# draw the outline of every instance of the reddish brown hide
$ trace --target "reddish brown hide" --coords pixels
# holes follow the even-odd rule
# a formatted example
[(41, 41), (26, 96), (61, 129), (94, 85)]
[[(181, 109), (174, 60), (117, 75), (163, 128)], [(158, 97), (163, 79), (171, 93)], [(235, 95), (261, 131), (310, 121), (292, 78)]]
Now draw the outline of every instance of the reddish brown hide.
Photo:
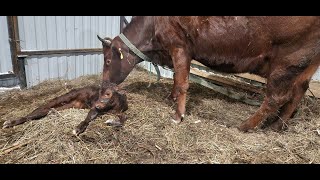
[[(310, 79), (319, 67), (320, 61), (320, 17), (304, 16), (275, 16), (269, 17), (263, 16), (257, 17), (241, 16), (142, 16), (140, 17), (133, 17), (131, 23), (126, 26), (123, 33), (136, 47), (150, 58), (153, 62), (163, 66), (167, 66), (174, 69), (174, 84), (170, 97), (178, 103), (173, 119), (177, 123), (181, 122), (185, 114), (186, 95), (189, 87), (188, 78), (191, 60), (194, 59), (215, 70), (230, 73), (243, 73), (247, 72), (267, 78), (267, 85), (266, 96), (262, 105), (249, 119), (241, 124), (240, 130), (245, 131), (252, 129), (269, 117), (276, 115), (280, 118), (271, 126), (275, 129), (279, 130), (285, 127), (289, 119), (309, 86)], [(103, 44), (104, 62), (103, 81), (119, 84), (124, 81), (135, 65), (142, 60), (131, 51), (118, 36), (113, 39), (107, 38), (103, 39), (99, 38)]]
[(51, 100), (46, 104), (42, 105), (26, 116), (18, 119), (4, 121), (3, 128), (7, 128), (22, 124), (28, 121), (33, 120), (37, 120), (46, 116), (53, 107), (57, 111), (70, 108), (87, 109), (91, 108), (85, 120), (80, 123), (73, 131), (74, 135), (78, 135), (84, 132), (91, 121), (97, 118), (98, 115), (102, 115), (107, 113), (111, 113), (117, 115), (120, 119), (117, 121), (112, 121), (108, 124), (118, 126), (123, 125), (127, 117), (122, 113), (128, 109), (127, 99), (126, 95), (117, 88), (115, 84), (103, 83), (101, 87), (95, 86), (90, 86), (78, 89), (74, 89), (67, 93), (61, 96), (55, 98)]

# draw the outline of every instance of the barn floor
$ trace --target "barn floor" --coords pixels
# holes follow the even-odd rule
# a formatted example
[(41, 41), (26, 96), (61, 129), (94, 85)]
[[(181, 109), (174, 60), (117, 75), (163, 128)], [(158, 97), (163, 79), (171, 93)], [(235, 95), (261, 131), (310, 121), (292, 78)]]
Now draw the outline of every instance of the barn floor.
[[(134, 70), (122, 85), (127, 91), (129, 110), (125, 113), (129, 116), (125, 126), (119, 129), (107, 127), (104, 122), (112, 116), (106, 115), (91, 123), (85, 133), (78, 137), (72, 135), (73, 128), (86, 117), (88, 110), (69, 109), (59, 112), (53, 111), (46, 117), (40, 120), (29, 122), (13, 128), (0, 130), (0, 163), (122, 163), (270, 163), (320, 163), (320, 105), (319, 100), (312, 100), (306, 97), (302, 102), (299, 110), (295, 116), (290, 122), (289, 129), (281, 134), (268, 129), (258, 129), (249, 133), (243, 133), (238, 131), (237, 127), (259, 108), (235, 101), (199, 85), (191, 83), (188, 98), (187, 109), (188, 115), (184, 122), (179, 125), (172, 124), (169, 119), (174, 106), (170, 101), (165, 99), (170, 92), (172, 85), (172, 80), (163, 78), (159, 84), (152, 83), (151, 87), (147, 87), (150, 80), (147, 72), (140, 70)], [(27, 114), (47, 100), (65, 93), (75, 87), (82, 87), (88, 85), (100, 83), (100, 76), (87, 76), (71, 81), (47, 81), (28, 90), (14, 90), (0, 95), (0, 125), (7, 119), (20, 117)], [(154, 75), (150, 81), (155, 82)]]

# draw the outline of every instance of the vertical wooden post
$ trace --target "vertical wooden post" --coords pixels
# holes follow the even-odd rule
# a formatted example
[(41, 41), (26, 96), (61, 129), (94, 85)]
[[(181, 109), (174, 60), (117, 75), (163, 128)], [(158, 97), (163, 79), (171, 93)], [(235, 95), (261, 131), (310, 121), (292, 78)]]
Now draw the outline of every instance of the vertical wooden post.
[(24, 60), (21, 61), (23, 62), (19, 62), (18, 55), (21, 51), (20, 44), (19, 32), (18, 25), (18, 21), (17, 16), (7, 16), (8, 32), (9, 33), (11, 57), (12, 61), (13, 69), (14, 74), (19, 78), (20, 82), (21, 88), (25, 88), (26, 86), (26, 81), (24, 64)]
[(12, 61), (13, 69), (14, 74), (18, 74), (19, 72), (19, 68), (17, 55), (20, 50), (20, 46), (18, 29), (17, 16), (7, 16), (7, 20), (9, 37), (10, 46), (11, 56)]

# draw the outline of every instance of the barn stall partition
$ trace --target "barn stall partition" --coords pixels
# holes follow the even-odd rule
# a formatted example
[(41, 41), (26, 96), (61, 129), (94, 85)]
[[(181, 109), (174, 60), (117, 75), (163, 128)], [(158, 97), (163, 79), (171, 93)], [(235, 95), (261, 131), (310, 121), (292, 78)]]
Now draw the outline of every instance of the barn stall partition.
[(73, 79), (84, 75), (97, 74), (102, 73), (103, 61), (101, 42), (97, 39), (97, 35), (110, 37), (114, 37), (120, 33), (120, 16), (6, 16), (0, 16), (0, 38), (1, 52), (0, 57), (1, 63), (0, 68), (2, 75), (2, 79), (9, 74), (14, 75), (19, 78), (20, 86), (29, 88), (49, 79)]
[[(203, 65), (195, 60), (193, 60), (191, 64), (190, 73), (189, 77), (191, 81), (198, 83), (204, 86), (230, 97), (231, 98), (242, 101), (248, 104), (259, 106), (261, 102), (250, 98), (249, 99), (246, 93), (242, 93), (233, 89), (238, 88), (251, 92), (251, 93), (264, 94), (266, 79), (260, 77), (252, 74), (247, 73), (239, 74), (229, 74), (217, 72)], [(316, 97), (320, 99), (320, 67), (313, 77), (308, 91), (306, 93), (307, 95)], [(139, 66), (155, 74), (157, 73), (155, 67), (149, 62), (144, 61), (139, 64)], [(173, 70), (165, 68), (159, 66), (161, 76), (167, 78), (173, 78)], [(121, 16), (120, 20), (122, 25), (120, 25), (121, 31), (131, 20), (132, 16)]]

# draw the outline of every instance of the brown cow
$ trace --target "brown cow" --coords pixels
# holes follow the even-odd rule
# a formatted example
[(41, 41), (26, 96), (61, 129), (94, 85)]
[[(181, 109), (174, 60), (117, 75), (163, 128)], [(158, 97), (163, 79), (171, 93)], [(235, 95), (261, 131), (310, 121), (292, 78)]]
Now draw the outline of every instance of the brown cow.
[[(179, 103), (173, 118), (176, 123), (180, 123), (185, 114), (186, 94), (189, 87), (188, 78), (191, 60), (195, 59), (214, 70), (230, 73), (243, 73), (247, 72), (267, 78), (267, 85), (266, 96), (263, 103), (256, 113), (240, 125), (240, 130), (247, 131), (254, 128), (260, 123), (276, 113), (280, 119), (271, 126), (275, 129), (281, 130), (292, 114), (309, 86), (310, 79), (319, 67), (320, 61), (320, 17), (295, 16), (291, 17), (268, 17), (264, 16), (256, 17), (234, 16), (150, 16), (148, 17), (133, 17), (131, 22), (124, 28), (123, 34), (135, 47), (151, 59), (154, 63), (174, 69), (174, 83), (171, 97)], [(103, 81), (119, 84), (124, 81), (135, 65), (142, 61), (141, 55), (126, 43), (120, 35), (113, 39), (107, 38), (103, 39), (99, 38), (103, 44), (104, 60)]]
[(115, 84), (107, 83), (102, 83), (101, 88), (97, 86), (90, 86), (82, 88), (74, 89), (67, 93), (61, 96), (55, 98), (51, 100), (46, 104), (39, 107), (32, 112), (26, 116), (18, 119), (5, 121), (2, 128), (7, 128), (22, 124), (28, 121), (33, 120), (37, 120), (46, 116), (49, 112), (52, 107), (59, 111), (60, 110), (71, 108), (85, 109), (90, 108), (90, 110), (85, 120), (80, 123), (73, 131), (74, 135), (78, 135), (84, 132), (91, 121), (95, 119), (98, 115), (102, 115), (108, 113), (116, 114), (119, 118), (119, 120), (108, 120), (107, 123), (108, 125), (117, 126), (121, 126), (126, 120), (126, 116), (122, 113), (128, 109), (127, 99), (126, 95), (117, 88)]

